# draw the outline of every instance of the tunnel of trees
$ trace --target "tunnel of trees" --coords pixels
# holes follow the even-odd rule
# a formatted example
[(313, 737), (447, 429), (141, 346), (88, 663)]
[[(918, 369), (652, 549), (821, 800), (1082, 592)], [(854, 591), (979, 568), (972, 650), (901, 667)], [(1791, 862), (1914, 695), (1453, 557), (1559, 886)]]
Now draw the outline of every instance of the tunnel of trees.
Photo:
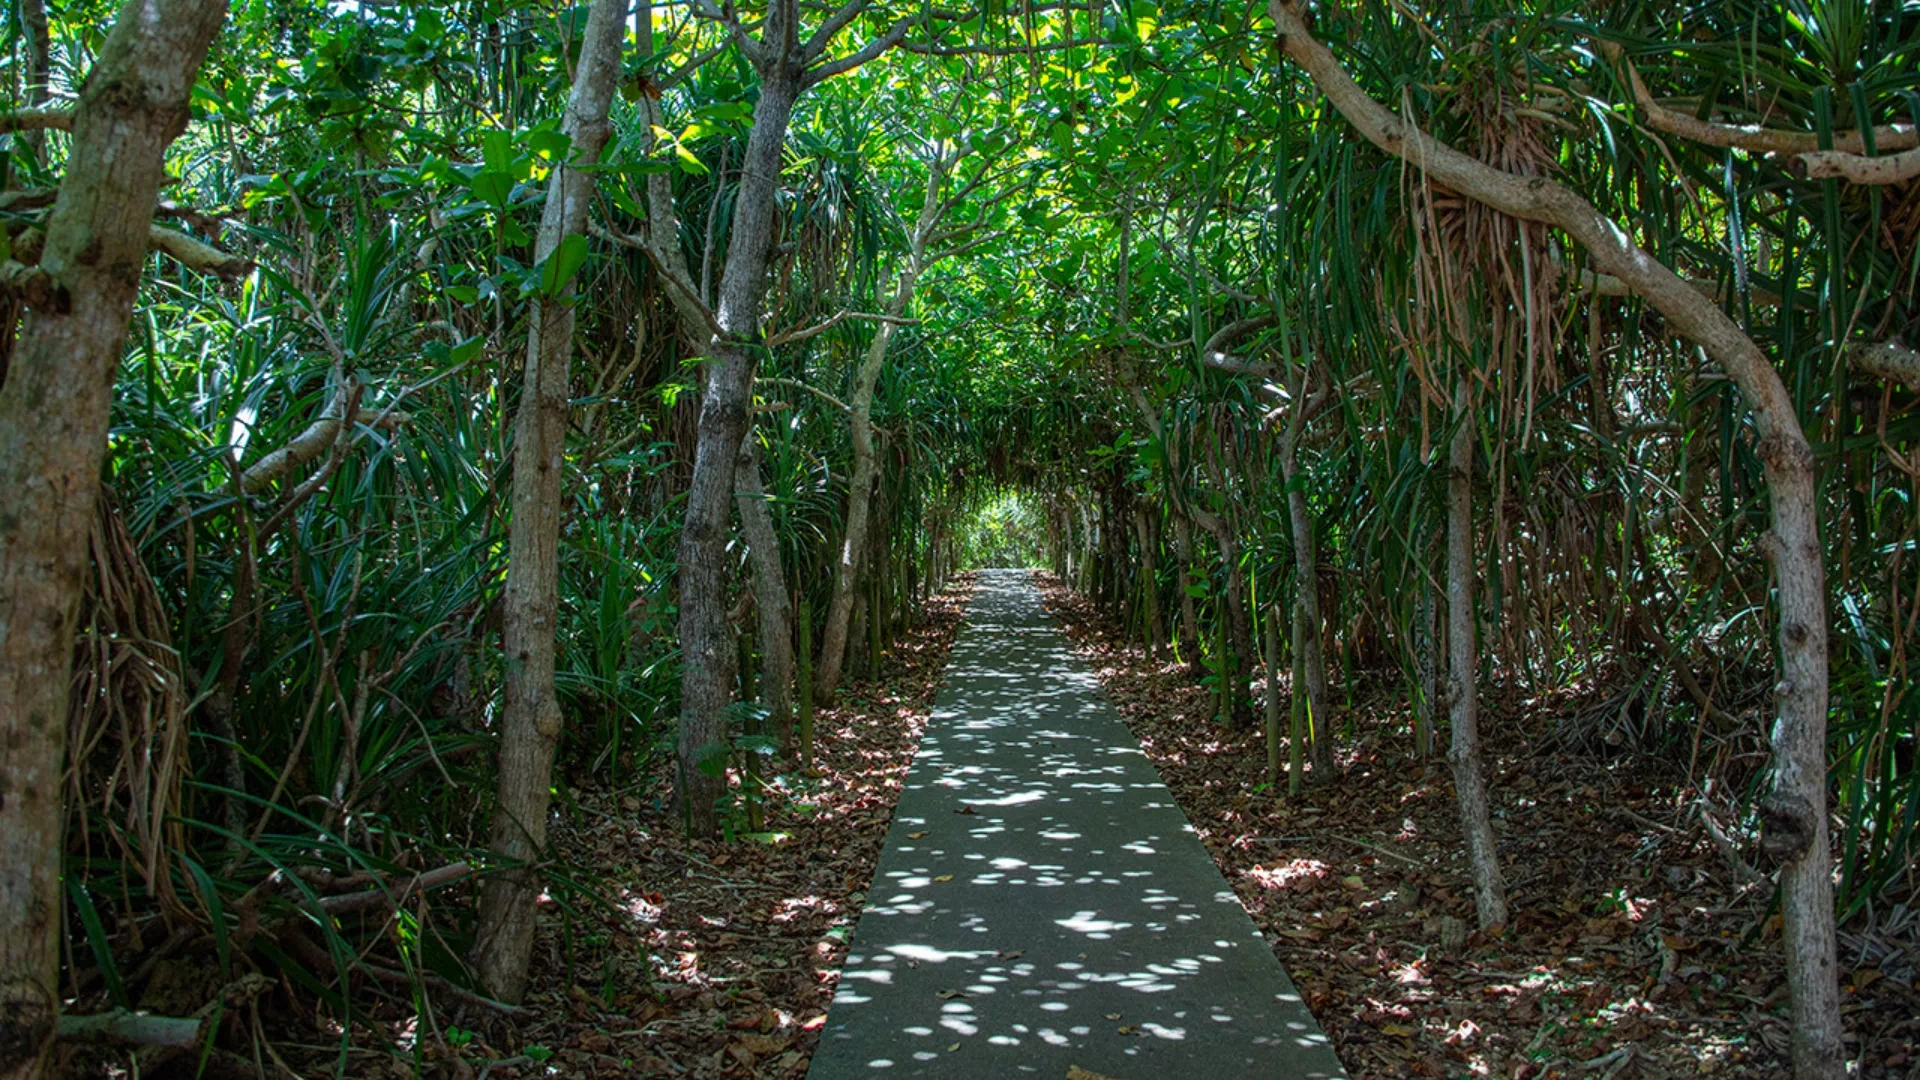
[(1358, 744), (1433, 761), (1455, 799), (1463, 916), (1495, 939), (1556, 894), (1513, 882), (1482, 735), (1539, 704), (1529, 768), (1548, 777), (1574, 760), (1664, 763), (1674, 824), (1717, 848), (1788, 991), (1767, 1003), (1786, 1036), (1772, 1061), (1802, 1077), (1842, 1076), (1864, 1051), (1846, 1019), (1861, 934), (1912, 934), (1913, 873), (1920, 710), (1910, 663), (1920, 604), (1920, 138), (1920, 11), (1892, 0), (1732, 0), (1726, 4), (1252, 3), (597, 0), (581, 5), (395, 0), (17, 0), (6, 34), (0, 310), (0, 1078), (41, 1078), (78, 1067), (72, 1041), (133, 1019), (155, 969), (194, 956), (219, 991), (176, 1010), (198, 1052), (113, 1051), (149, 1071), (256, 1060), (278, 1013), (333, 1017), (338, 1074), (368, 1009), (463, 1010), (467, 1029), (511, 1021), (565, 913), (592, 904), (594, 868), (551, 858), (548, 825), (574, 820), (580, 790), (632, 792), (697, 840), (760, 830), (754, 787), (814, 769), (814, 715), (871, 678), (963, 570), (1039, 564), (1209, 704), (1196, 717), (1272, 761), (1259, 801), (1338, 796)]

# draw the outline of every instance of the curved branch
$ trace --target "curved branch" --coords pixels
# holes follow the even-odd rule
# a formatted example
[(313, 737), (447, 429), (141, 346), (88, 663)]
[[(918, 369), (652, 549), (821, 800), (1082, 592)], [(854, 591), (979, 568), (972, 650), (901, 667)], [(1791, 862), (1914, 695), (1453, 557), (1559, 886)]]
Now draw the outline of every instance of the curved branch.
[(1270, 312), (1236, 320), (1215, 332), (1202, 347), (1202, 358), (1207, 365), (1232, 372), (1262, 375), (1271, 374), (1269, 366), (1227, 355), (1226, 348), (1249, 335), (1276, 323), (1277, 317)]
[(1810, 179), (1844, 179), (1851, 183), (1865, 185), (1891, 185), (1920, 177), (1920, 148), (1880, 157), (1870, 157), (1837, 150), (1800, 153), (1788, 165), (1797, 176)]
[[(1717, 148), (1735, 148), (1757, 153), (1807, 156), (1823, 150), (1816, 132), (1769, 128), (1756, 125), (1734, 125), (1710, 122), (1667, 108), (1656, 101), (1636, 69), (1617, 42), (1599, 42), (1601, 53), (1622, 65), (1645, 123), (1654, 129)], [(1908, 149), (1920, 144), (1914, 125), (1885, 125), (1872, 128), (1876, 149), (1883, 152)], [(1852, 156), (1866, 153), (1866, 140), (1860, 131), (1834, 132), (1832, 149)]]
[(1635, 243), (1622, 228), (1577, 193), (1545, 177), (1516, 176), (1461, 153), (1398, 116), (1367, 94), (1311, 32), (1289, 0), (1270, 0), (1269, 8), (1284, 51), (1364, 138), (1463, 195), (1503, 214), (1556, 227), (1587, 249), (1597, 270), (1617, 276), (1663, 315), (1678, 334), (1698, 346), (1733, 379), (1752, 412), (1768, 487), (1771, 528), (1760, 545), (1771, 563), (1778, 594), (1776, 716), (1770, 735), (1774, 773), (1773, 792), (1763, 805), (1769, 828), (1791, 846), (1779, 846), (1781, 906), (1784, 918), (1795, 1073), (1805, 1077), (1841, 1075), (1844, 1056), (1837, 988), (1829, 840), (1824, 813), (1826, 774), (1825, 754), (1829, 687), (1827, 604), (1813, 455), (1783, 380), (1761, 349), (1727, 314)]
[(817, 396), (843, 413), (850, 415), (852, 411), (851, 407), (832, 394), (799, 380), (781, 377), (757, 376), (755, 380), (756, 384), (765, 385), (784, 386), (798, 389)]
[(1895, 339), (1873, 344), (1854, 344), (1847, 351), (1848, 364), (1854, 371), (1893, 382), (1902, 383), (1915, 392), (1920, 392), (1920, 352)]
[(864, 313), (851, 310), (843, 310), (833, 316), (810, 327), (782, 331), (769, 336), (765, 343), (768, 348), (807, 339), (822, 333), (845, 320), (870, 321), (898, 325), (918, 325), (921, 320), (884, 314)]
[(251, 273), (255, 265), (253, 260), (226, 252), (205, 243), (186, 233), (156, 225), (150, 228), (150, 243), (153, 249), (168, 255), (191, 270), (214, 275), (226, 281), (236, 281)]

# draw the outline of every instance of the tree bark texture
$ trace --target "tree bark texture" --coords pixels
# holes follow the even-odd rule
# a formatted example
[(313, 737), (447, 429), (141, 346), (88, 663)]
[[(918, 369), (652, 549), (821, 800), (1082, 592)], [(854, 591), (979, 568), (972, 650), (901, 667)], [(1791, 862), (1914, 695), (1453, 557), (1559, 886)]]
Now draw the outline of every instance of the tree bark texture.
[(1160, 606), (1158, 569), (1154, 531), (1144, 504), (1137, 503), (1133, 512), (1137, 538), (1141, 553), (1141, 589), (1145, 610), (1144, 633), (1147, 657), (1150, 662), (1157, 661), (1165, 646), (1166, 632)]
[(744, 439), (736, 464), (735, 491), (742, 532), (749, 549), (764, 667), (760, 681), (760, 700), (767, 713), (766, 721), (784, 749), (790, 746), (793, 738), (793, 690), (795, 663), (792, 636), (793, 620), (787, 582), (781, 559), (781, 552), (760, 475), (761, 454), (756, 440), (750, 432)]
[(123, 5), (79, 96), (65, 176), (45, 227), (44, 251), (34, 274), (45, 302), (28, 309), (0, 401), (0, 486), (10, 501), (0, 516), (0, 815), (0, 1079), (34, 1080), (45, 1075), (60, 998), (57, 977), (61, 924), (61, 792), (76, 606), (83, 588), (115, 377), (144, 264), (166, 150), (189, 121), (188, 98), (196, 73), (227, 12), (221, 0), (131, 0)]
[(776, 59), (766, 65), (745, 153), (715, 317), (720, 331), (710, 352), (678, 560), (681, 646), (683, 655), (681, 715), (677, 743), (680, 789), (693, 833), (710, 836), (718, 829), (717, 799), (722, 796), (726, 778), (707, 775), (697, 767), (702, 752), (728, 739), (727, 715), (734, 679), (733, 633), (728, 619), (726, 550), (739, 443), (746, 433), (770, 254), (778, 233), (776, 198), (786, 130), (800, 90), (800, 71), (787, 57), (794, 47), (796, 7), (787, 0), (777, 0), (769, 8), (762, 41)]
[(1472, 544), (1473, 425), (1464, 377), (1456, 398), (1455, 421), (1458, 426), (1451, 442), (1448, 481), (1448, 597), (1451, 691), (1449, 763), (1454, 777), (1459, 812), (1475, 893), (1478, 921), (1481, 928), (1507, 923), (1506, 885), (1499, 864), (1496, 836), (1493, 832), (1477, 722), (1477, 651), (1474, 608), (1475, 571)]
[[(498, 758), (498, 786), (489, 848), (498, 867), (482, 888), (473, 959), (482, 987), (499, 999), (516, 1005), (524, 995), (533, 948), (540, 877), (534, 865), (544, 857), (552, 766), (563, 721), (555, 687), (560, 532), (571, 357), (575, 319), (567, 284), (559, 297), (540, 296), (533, 305), (520, 402), (516, 412), (508, 568), (504, 602), (505, 683)], [(535, 251), (536, 261), (551, 259), (566, 238), (584, 235), (595, 182), (586, 167), (596, 163), (611, 132), (608, 115), (621, 70), (627, 0), (595, 0), (589, 16), (562, 130), (571, 138), (571, 158), (551, 176)]]

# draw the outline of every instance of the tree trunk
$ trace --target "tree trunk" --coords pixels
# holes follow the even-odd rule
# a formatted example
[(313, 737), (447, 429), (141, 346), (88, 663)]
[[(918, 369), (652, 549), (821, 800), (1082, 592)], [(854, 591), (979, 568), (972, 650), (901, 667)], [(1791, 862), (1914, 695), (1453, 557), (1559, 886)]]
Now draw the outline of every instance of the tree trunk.
[(837, 691), (846, 649), (850, 619), (861, 569), (861, 554), (867, 537), (873, 492), (878, 470), (871, 419), (875, 391), (897, 323), (910, 302), (925, 259), (927, 240), (941, 215), (944, 162), (937, 157), (932, 162), (920, 213), (910, 238), (906, 264), (885, 307), (888, 318), (877, 325), (857, 374), (853, 396), (848, 402), (854, 459), (849, 491), (848, 512), (841, 547), (836, 560), (833, 586), (816, 673), (816, 691), (820, 700), (827, 700)]
[[(1227, 712), (1230, 725), (1237, 730), (1251, 723), (1251, 713), (1246, 697), (1246, 689), (1254, 664), (1246, 596), (1246, 583), (1237, 539), (1226, 520), (1211, 514), (1196, 513), (1196, 518), (1203, 528), (1213, 536), (1225, 569), (1224, 602), (1229, 649), (1226, 675)], [(1316, 716), (1316, 732), (1321, 729)]]
[(1492, 827), (1477, 724), (1477, 654), (1473, 604), (1475, 571), (1472, 544), (1473, 421), (1464, 372), (1455, 398), (1456, 431), (1451, 442), (1448, 487), (1448, 572), (1451, 691), (1451, 742), (1448, 758), (1454, 777), (1461, 821), (1475, 893), (1479, 926), (1485, 928), (1507, 922), (1506, 887), (1498, 859), (1497, 843)]
[[(534, 865), (544, 857), (552, 764), (563, 723), (554, 678), (558, 607), (559, 541), (574, 313), (568, 282), (555, 295), (536, 298), (529, 331), (521, 396), (516, 415), (508, 568), (504, 604), (505, 679), (497, 794), (489, 848), (501, 870), (488, 877), (481, 893), (473, 959), (482, 986), (500, 1000), (518, 1004), (525, 992), (532, 953), (540, 879)], [(626, 0), (594, 0), (562, 129), (571, 138), (571, 160), (552, 174), (535, 251), (536, 261), (549, 260), (569, 237), (584, 236), (595, 184), (588, 168), (596, 163), (611, 131), (607, 113), (621, 72)]]
[[(26, 55), (24, 96), (29, 107), (45, 106), (50, 96), (51, 66), (51, 45), (50, 28), (44, 0), (19, 0), (19, 16), (26, 47)], [(17, 136), (28, 145), (37, 159), (44, 155), (46, 133), (41, 130), (28, 130)]]
[[(1435, 591), (1424, 557), (1420, 569), (1420, 580), (1416, 606), (1414, 629), (1418, 686), (1414, 737), (1416, 754), (1423, 759), (1431, 757), (1434, 749), (1434, 717), (1439, 685), (1438, 672)], [(1427, 551), (1423, 544), (1422, 555)]]
[(814, 713), (812, 689), (812, 617), (811, 604), (803, 595), (798, 604), (797, 700), (799, 736), (803, 768), (810, 776), (814, 771), (815, 751)]
[(1264, 621), (1265, 633), (1265, 665), (1264, 732), (1267, 761), (1266, 779), (1269, 785), (1277, 787), (1280, 781), (1283, 761), (1278, 676), (1280, 655), (1279, 609), (1277, 605), (1269, 605)]
[[(800, 76), (782, 51), (765, 68), (744, 159), (715, 318), (720, 331), (711, 350), (678, 558), (681, 644), (683, 654), (681, 714), (677, 745), (680, 791), (694, 835), (711, 836), (718, 828), (716, 800), (722, 794), (725, 778), (709, 776), (697, 767), (702, 754), (728, 738), (726, 716), (733, 680), (733, 639), (728, 619), (726, 546), (737, 456), (747, 426), (769, 258), (779, 230), (776, 201), (786, 130), (800, 90)], [(762, 36), (769, 49), (787, 50), (795, 33), (796, 8), (788, 2), (771, 3)]]
[(1309, 31), (1297, 10), (1284, 0), (1269, 0), (1269, 10), (1287, 55), (1301, 66), (1363, 136), (1391, 154), (1405, 158), (1455, 191), (1511, 216), (1559, 227), (1588, 251), (1596, 271), (1613, 275), (1657, 309), (1680, 334), (1703, 349), (1739, 387), (1755, 418), (1770, 495), (1772, 526), (1763, 544), (1773, 566), (1778, 592), (1780, 681), (1776, 684), (1777, 718), (1770, 732), (1775, 787), (1763, 808), (1774, 854), (1782, 861), (1781, 881), (1795, 1073), (1802, 1078), (1840, 1077), (1845, 1071), (1827, 820), (1826, 745), (1828, 697), (1828, 629), (1813, 457), (1786, 387), (1766, 355), (1719, 306), (1632, 242), (1628, 234), (1573, 191), (1549, 179), (1516, 176), (1486, 165), (1434, 139), (1367, 96)]
[(1192, 670), (1196, 670), (1199, 662), (1199, 637), (1195, 599), (1191, 591), (1195, 583), (1192, 574), (1192, 541), (1191, 526), (1187, 517), (1177, 507), (1172, 514), (1175, 532), (1174, 545), (1177, 568), (1176, 582), (1180, 605), (1176, 644), (1181, 660)]
[(1303, 787), (1305, 724), (1306, 707), (1300, 690), (1305, 680), (1302, 658), (1302, 641), (1306, 634), (1305, 622), (1297, 602), (1291, 609), (1292, 659), (1292, 691), (1290, 697), (1290, 719), (1288, 761), (1288, 793), (1290, 797), (1299, 795)]
[(735, 491), (742, 532), (748, 544), (764, 662), (759, 698), (767, 713), (766, 722), (777, 737), (782, 750), (790, 748), (793, 736), (793, 702), (794, 656), (791, 627), (793, 623), (780, 549), (760, 477), (760, 449), (752, 434), (744, 438), (736, 464)]
[(23, 292), (45, 298), (29, 307), (0, 399), (0, 487), (9, 502), (0, 517), (0, 790), (0, 1079), (35, 1080), (45, 1075), (60, 999), (57, 972), (61, 933), (62, 774), (76, 608), (84, 584), (115, 377), (143, 266), (167, 148), (189, 121), (188, 99), (197, 71), (226, 14), (221, 0), (130, 0), (122, 8), (79, 94), (66, 173), (46, 224), (39, 266), (23, 275)]
[(1315, 784), (1331, 783), (1336, 777), (1331, 731), (1332, 713), (1330, 706), (1323, 642), (1324, 625), (1319, 606), (1316, 541), (1313, 522), (1304, 493), (1297, 483), (1296, 450), (1307, 412), (1307, 367), (1302, 362), (1293, 390), (1293, 403), (1280, 454), (1289, 514), (1290, 533), (1294, 555), (1299, 612), (1306, 623), (1301, 659), (1305, 672), (1311, 743), (1311, 758)]
[(1146, 654), (1149, 662), (1156, 662), (1165, 644), (1166, 635), (1160, 604), (1155, 538), (1145, 507), (1137, 503), (1133, 512), (1141, 553), (1141, 586), (1145, 608), (1145, 626)]

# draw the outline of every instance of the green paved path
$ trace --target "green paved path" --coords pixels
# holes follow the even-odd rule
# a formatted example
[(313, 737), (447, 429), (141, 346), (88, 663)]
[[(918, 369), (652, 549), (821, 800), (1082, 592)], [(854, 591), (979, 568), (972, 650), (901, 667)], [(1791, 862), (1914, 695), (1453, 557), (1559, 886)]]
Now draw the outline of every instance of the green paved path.
[(1344, 1077), (1339, 1062), (1286, 975), (1104, 693), (1045, 614), (1037, 590), (1024, 571), (984, 572), (898, 808), (809, 1075), (814, 1080), (877, 1076), (988, 1078), (1029, 1075), (1064, 1080), (1072, 1066), (1124, 1080)]

